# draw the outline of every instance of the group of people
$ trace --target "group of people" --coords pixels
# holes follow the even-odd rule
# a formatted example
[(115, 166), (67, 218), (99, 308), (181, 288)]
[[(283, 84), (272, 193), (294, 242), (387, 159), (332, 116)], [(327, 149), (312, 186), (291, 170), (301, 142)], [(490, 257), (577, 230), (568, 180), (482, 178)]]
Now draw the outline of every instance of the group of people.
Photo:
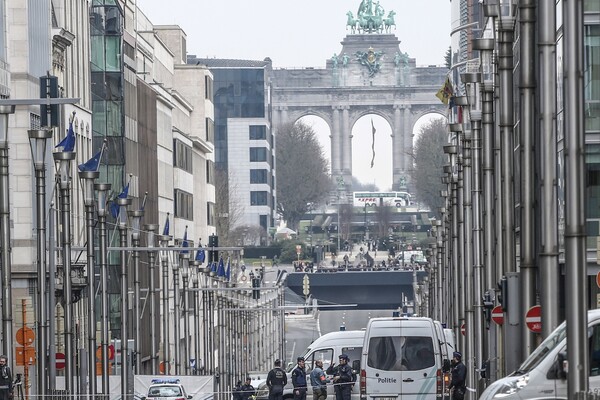
[[(314, 367), (307, 376), (305, 365), (305, 360), (302, 356), (297, 358), (297, 364), (292, 373), (292, 379), (294, 400), (306, 400), (308, 390), (312, 388), (313, 400), (324, 400), (328, 397), (327, 389), (327, 385), (330, 381), (326, 374), (333, 376), (334, 389), (336, 400), (350, 400), (352, 388), (356, 378), (349, 364), (349, 357), (345, 354), (339, 355), (339, 364), (332, 363), (325, 372), (323, 362), (320, 360), (315, 361)], [(287, 376), (284, 370), (282, 369), (280, 360), (276, 360), (274, 368), (269, 372), (266, 383), (269, 389), (269, 400), (282, 400), (283, 389), (287, 383)]]
[[(356, 376), (349, 364), (349, 356), (343, 353), (339, 358), (339, 364), (332, 363), (325, 371), (322, 360), (316, 360), (313, 369), (307, 374), (304, 357), (298, 357), (296, 366), (292, 372), (292, 379), (294, 400), (306, 400), (308, 390), (312, 388), (313, 400), (327, 400), (327, 384), (333, 382), (335, 395), (335, 400), (350, 400), (353, 386), (356, 380)], [(462, 362), (462, 354), (454, 351), (451, 363), (451, 380), (449, 388), (452, 392), (452, 400), (463, 400), (466, 393), (466, 367)], [(287, 374), (281, 366), (281, 361), (276, 359), (274, 368), (269, 372), (266, 383), (269, 389), (269, 400), (283, 400), (284, 388), (287, 384)], [(234, 393), (239, 393), (238, 397), (233, 400), (247, 400), (256, 393), (250, 382), (249, 377), (244, 385), (239, 384), (239, 389)], [(327, 378), (327, 374), (333, 376), (331, 381)]]

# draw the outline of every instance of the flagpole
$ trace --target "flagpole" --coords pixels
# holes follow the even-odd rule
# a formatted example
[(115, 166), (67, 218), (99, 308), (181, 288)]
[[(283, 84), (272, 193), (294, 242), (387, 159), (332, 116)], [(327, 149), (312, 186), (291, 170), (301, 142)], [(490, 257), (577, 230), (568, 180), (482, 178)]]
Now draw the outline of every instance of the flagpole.
[[(155, 272), (156, 250), (149, 250), (148, 253), (150, 282), (150, 318), (148, 319), (150, 324), (151, 350), (151, 373), (155, 376), (158, 372), (157, 353), (157, 343), (156, 326), (158, 321), (156, 319), (156, 293)], [(155, 235), (159, 228), (157, 224), (147, 224), (143, 226), (147, 234), (147, 241), (146, 245), (149, 247), (154, 247), (155, 243)]]
[(169, 334), (170, 336), (169, 327), (169, 305), (168, 282), (168, 275), (169, 253), (166, 249), (171, 238), (167, 233), (162, 235), (158, 235), (158, 239), (160, 246), (163, 250), (160, 255), (161, 259), (162, 281), (162, 319), (163, 335), (162, 339), (163, 347), (163, 359), (164, 375), (170, 375), (170, 355)]
[(179, 262), (180, 254), (174, 253), (173, 258), (172, 270), (173, 274), (174, 296), (174, 352), (175, 374), (178, 375), (180, 374), (180, 319), (181, 318), (179, 298)]
[(188, 281), (189, 273), (189, 253), (181, 253), (180, 256), (182, 262), (181, 266), (182, 270), (181, 272), (183, 285), (182, 284), (183, 294), (183, 307), (182, 312), (184, 323), (184, 341), (183, 343), (184, 347), (183, 352), (185, 356), (185, 366), (184, 370), (186, 375), (190, 375), (190, 368), (189, 356), (191, 352), (188, 350), (190, 349), (189, 342), (189, 321), (188, 316), (189, 306), (188, 289), (189, 279)]

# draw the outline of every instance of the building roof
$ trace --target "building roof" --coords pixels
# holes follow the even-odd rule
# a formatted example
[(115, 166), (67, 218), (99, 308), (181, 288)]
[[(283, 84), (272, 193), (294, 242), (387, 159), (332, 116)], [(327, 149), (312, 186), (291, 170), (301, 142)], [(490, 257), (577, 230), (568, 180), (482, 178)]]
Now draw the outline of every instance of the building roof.
[(262, 61), (254, 60), (224, 59), (210, 58), (198, 58), (193, 55), (189, 55), (187, 59), (188, 64), (204, 65), (211, 69), (222, 68), (264, 68), (271, 64), (271, 60), (268, 58)]

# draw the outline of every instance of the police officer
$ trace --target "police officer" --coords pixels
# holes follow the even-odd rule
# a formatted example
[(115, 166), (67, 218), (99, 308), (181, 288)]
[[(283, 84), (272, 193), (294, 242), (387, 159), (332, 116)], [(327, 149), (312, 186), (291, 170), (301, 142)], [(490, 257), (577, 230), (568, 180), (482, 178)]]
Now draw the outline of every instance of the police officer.
[(256, 390), (251, 384), (251, 378), (247, 377), (245, 381), (244, 385), (241, 386), (240, 391), (240, 400), (248, 400), (253, 396), (256, 394)]
[(283, 396), (283, 390), (287, 382), (287, 375), (285, 371), (281, 368), (281, 362), (278, 358), (274, 363), (274, 367), (268, 374), (266, 383), (269, 389), (269, 400), (282, 400)]
[(339, 365), (335, 366), (334, 362), (327, 370), (327, 373), (333, 375), (334, 389), (336, 396), (336, 400), (351, 400), (351, 393), (354, 382), (354, 376), (351, 368), (348, 364), (349, 358), (347, 354), (341, 354), (339, 357)]
[(292, 381), (294, 389), (294, 400), (306, 400), (307, 388), (307, 383), (305, 367), (305, 359), (302, 357), (297, 357), (297, 365), (292, 372)]
[(451, 382), (449, 386), (449, 389), (453, 390), (452, 398), (455, 400), (463, 400), (465, 396), (466, 392), (466, 377), (467, 373), (466, 366), (462, 362), (462, 354), (459, 352), (453, 352), (453, 359), (451, 362), (452, 369), (451, 372)]

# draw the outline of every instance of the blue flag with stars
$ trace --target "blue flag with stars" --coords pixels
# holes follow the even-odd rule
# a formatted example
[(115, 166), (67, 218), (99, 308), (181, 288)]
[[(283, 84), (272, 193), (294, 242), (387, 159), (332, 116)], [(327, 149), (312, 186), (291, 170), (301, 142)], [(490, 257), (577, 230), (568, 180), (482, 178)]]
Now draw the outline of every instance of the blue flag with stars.
[(200, 261), (200, 264), (204, 263), (205, 259), (205, 251), (204, 249), (200, 249), (196, 251), (195, 261)]
[(79, 165), (78, 167), (79, 171), (84, 172), (97, 172), (99, 168), (102, 155), (102, 150), (100, 150), (91, 158), (86, 162)]
[[(187, 225), (184, 234), (182, 245), (183, 248), (187, 248), (189, 247), (189, 243), (187, 237)], [(181, 253), (184, 254), (188, 254), (189, 252), (189, 250), (182, 250)]]
[(218, 264), (217, 272), (217, 276), (220, 277), (225, 277), (225, 268), (223, 258), (221, 257)]
[(56, 148), (63, 152), (73, 152), (75, 145), (75, 135), (73, 129), (73, 122), (72, 119), (69, 123), (69, 128), (68, 128), (66, 137), (61, 141), (58, 144), (55, 148)]
[(166, 221), (163, 230), (163, 235), (168, 237), (170, 228), (169, 219), (169, 214), (167, 214)]
[[(119, 215), (120, 210), (120, 206), (114, 201), (113, 200), (110, 207), (112, 216), (116, 219)], [(125, 186), (122, 191), (116, 198), (120, 198), (124, 199), (128, 197), (129, 185), (129, 181)]]

